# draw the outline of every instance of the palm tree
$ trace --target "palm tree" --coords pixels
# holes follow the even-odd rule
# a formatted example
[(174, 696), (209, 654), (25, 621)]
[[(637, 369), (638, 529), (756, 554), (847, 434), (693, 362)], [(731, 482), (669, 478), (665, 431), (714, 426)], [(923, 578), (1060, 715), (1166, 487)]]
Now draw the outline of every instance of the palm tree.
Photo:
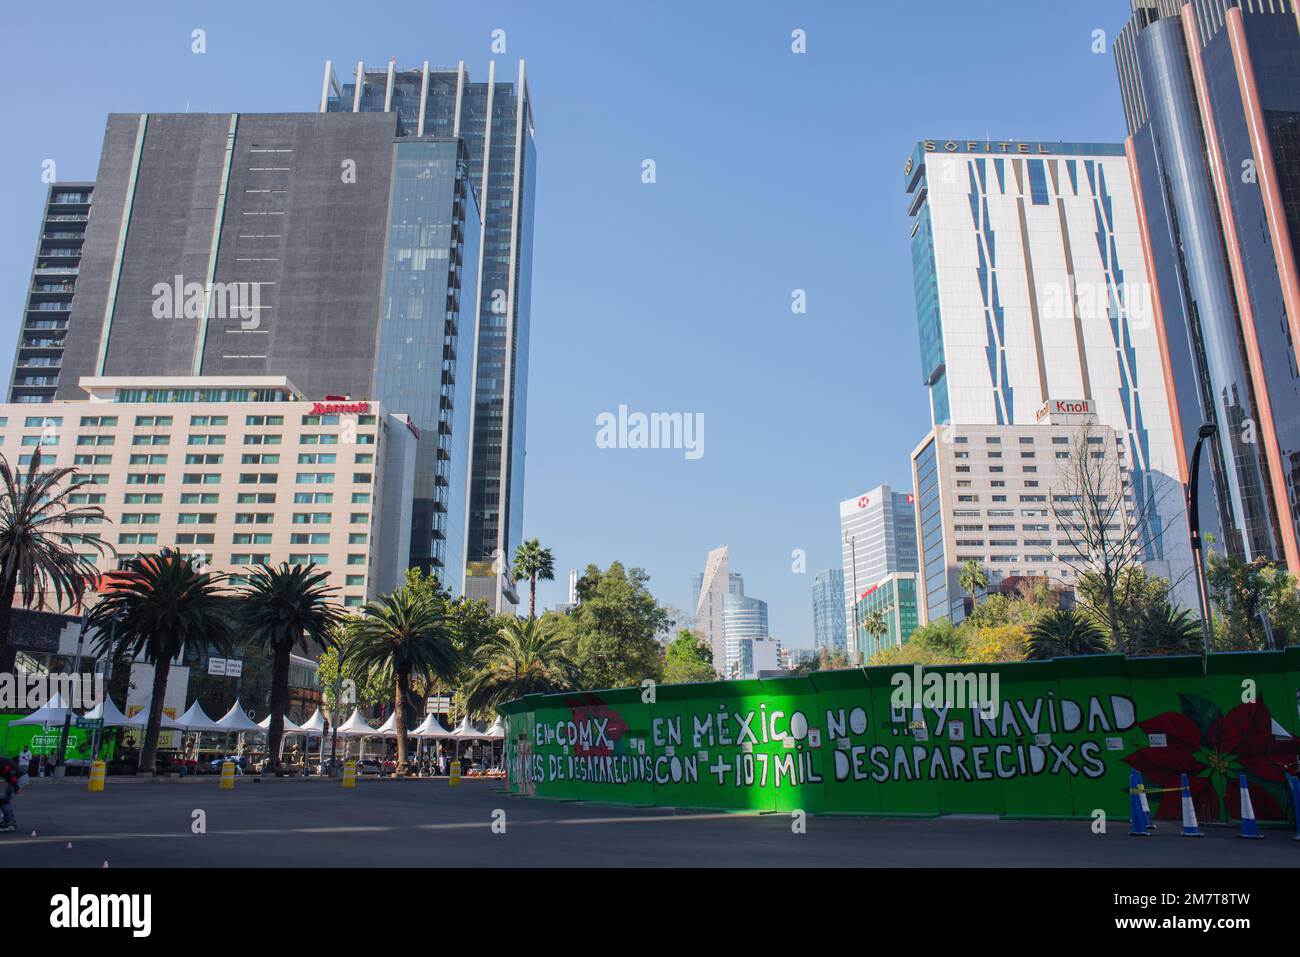
[(865, 633), (877, 639), (888, 633), (890, 625), (889, 618), (892, 608), (887, 607), (865, 613), (861, 618), (860, 627)]
[(1098, 654), (1103, 653), (1107, 646), (1105, 635), (1090, 618), (1073, 609), (1058, 609), (1047, 612), (1030, 627), (1028, 636), (1029, 658), (1039, 660), (1059, 657)]
[(125, 642), (133, 658), (141, 656), (155, 667), (149, 715), (139, 759), (139, 770), (153, 772), (164, 700), (171, 663), (189, 643), (221, 649), (228, 647), (233, 627), (231, 598), (221, 587), (227, 575), (198, 570), (192, 558), (172, 549), (164, 549), (160, 554), (142, 556), (128, 562), (126, 568), (114, 576), (113, 587), (94, 607), (89, 618), (99, 633), (97, 655), (111, 652), (109, 636), (113, 634), (114, 618), (117, 639)]
[(449, 680), (455, 673), (457, 657), (453, 639), (453, 628), (441, 603), (412, 589), (400, 588), (395, 592), (380, 597), (366, 606), (345, 651), (346, 658), (355, 668), (369, 671), (374, 678), (394, 685), (394, 714), (397, 731), (398, 773), (404, 773), (407, 765), (406, 739), (407, 725), (406, 714), (412, 676)]
[(75, 470), (66, 467), (40, 472), (42, 454), (38, 445), (25, 474), (14, 471), (5, 457), (0, 454), (0, 668), (7, 668), (12, 611), (16, 593), (25, 607), (45, 608), (49, 590), (53, 590), (58, 607), (68, 607), (81, 601), (88, 584), (98, 574), (93, 561), (77, 553), (73, 546), (85, 543), (101, 555), (112, 550), (112, 546), (95, 538), (52, 529), (56, 526), (103, 521), (105, 512), (96, 505), (73, 505), (70, 496), (91, 483), (84, 481), (64, 482)]
[(1127, 630), (1127, 645), (1131, 653), (1141, 655), (1171, 655), (1199, 653), (1201, 649), (1202, 633), (1199, 620), (1184, 608), (1176, 608), (1167, 602), (1162, 602), (1146, 608)]
[(246, 586), (238, 592), (241, 627), (250, 643), (264, 647), (272, 658), (270, 717), (268, 737), (268, 764), (271, 771), (279, 772), (280, 746), (284, 731), (284, 715), (289, 699), (289, 674), (291, 654), (296, 647), (309, 654), (329, 647), (333, 643), (332, 630), (344, 617), (343, 611), (330, 600), (338, 590), (325, 585), (330, 574), (312, 564), (305, 566), (282, 563), (277, 569), (261, 564), (249, 577)]
[(535, 619), (535, 608), (536, 586), (538, 580), (549, 581), (554, 580), (554, 559), (550, 549), (542, 547), (538, 539), (532, 539), (524, 542), (517, 547), (512, 568), (515, 583), (528, 577), (530, 585), (529, 619)]
[(987, 571), (977, 559), (968, 559), (960, 565), (958, 575), (958, 584), (971, 598), (971, 610), (973, 610), (976, 599), (977, 593), (987, 590), (989, 583), (989, 577)]
[(542, 694), (573, 689), (578, 683), (578, 668), (566, 655), (564, 637), (543, 622), (531, 618), (511, 620), (481, 645), (476, 660), (478, 671), (465, 687), (467, 711), (483, 712), (500, 704), (527, 694)]

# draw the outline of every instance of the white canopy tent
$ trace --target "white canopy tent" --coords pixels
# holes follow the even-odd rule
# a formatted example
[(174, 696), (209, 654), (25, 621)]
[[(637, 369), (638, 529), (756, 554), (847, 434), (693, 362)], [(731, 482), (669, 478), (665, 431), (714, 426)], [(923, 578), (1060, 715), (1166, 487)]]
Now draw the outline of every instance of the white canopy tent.
[(376, 731), (376, 735), (388, 738), (396, 738), (398, 734), (396, 727), (396, 716), (394, 711), (387, 719)]
[(189, 731), (201, 732), (224, 731), (225, 729), (208, 717), (196, 700), (189, 708), (177, 721)]
[(311, 734), (318, 735), (323, 734), (325, 727), (325, 721), (319, 708), (318, 707), (311, 717), (297, 727), (305, 734)]
[[(286, 715), (283, 720), (283, 731), (285, 735), (294, 734), (304, 734), (303, 730), (300, 726), (296, 724)], [(269, 733), (271, 718), (270, 714), (260, 722), (257, 722), (258, 727), (264, 732)]]
[(264, 730), (255, 722), (247, 716), (242, 707), (241, 702), (237, 699), (228, 712), (221, 718), (217, 720), (216, 725), (224, 732), (260, 733)]
[(492, 736), (476, 729), (471, 723), (468, 714), (462, 721), (448, 736), (463, 740), (484, 740)]
[[(126, 719), (126, 726), (144, 729), (149, 724), (150, 710), (146, 708), (140, 712)], [(171, 718), (165, 712), (161, 715), (160, 724), (160, 730), (184, 730), (184, 726), (178, 721)]]
[(431, 739), (448, 738), (452, 736), (450, 732), (438, 722), (435, 716), (431, 712), (420, 725), (409, 733), (410, 737), (425, 739)]
[(498, 715), (496, 719), (487, 729), (484, 733), (485, 736), (492, 739), (504, 739), (506, 733), (506, 729), (504, 721), (502, 717)]
[(104, 701), (86, 714), (84, 718), (102, 721), (102, 726), (106, 728), (113, 727), (126, 727), (133, 726), (133, 719), (129, 719), (120, 711), (116, 707), (111, 699), (106, 695)]
[(338, 726), (337, 730), (339, 734), (348, 737), (372, 737), (378, 735), (379, 731), (367, 724), (360, 714), (359, 708), (356, 708), (347, 721)]
[[(10, 726), (61, 726), (66, 720), (70, 710), (61, 693), (57, 690), (52, 700), (26, 717), (21, 718), (10, 722)], [(76, 715), (72, 712), (74, 720)]]

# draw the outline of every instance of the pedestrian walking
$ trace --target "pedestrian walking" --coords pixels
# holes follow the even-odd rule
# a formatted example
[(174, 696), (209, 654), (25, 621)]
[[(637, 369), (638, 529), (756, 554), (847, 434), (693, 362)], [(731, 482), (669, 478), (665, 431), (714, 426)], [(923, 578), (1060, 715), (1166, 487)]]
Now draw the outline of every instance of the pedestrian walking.
[(16, 830), (16, 821), (11, 805), (13, 797), (21, 791), (19, 766), (16, 762), (6, 757), (0, 757), (0, 832), (11, 832)]

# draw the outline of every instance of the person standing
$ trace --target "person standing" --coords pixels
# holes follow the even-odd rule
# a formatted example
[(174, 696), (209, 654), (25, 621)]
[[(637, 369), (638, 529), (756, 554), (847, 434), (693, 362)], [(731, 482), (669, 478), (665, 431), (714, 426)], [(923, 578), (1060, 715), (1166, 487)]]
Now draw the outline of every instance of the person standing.
[(17, 764), (19, 771), (20, 785), (25, 787), (28, 782), (29, 768), (33, 756), (29, 746), (24, 747), (17, 760)]
[(0, 757), (0, 832), (11, 832), (16, 830), (16, 821), (11, 805), (13, 797), (20, 792), (21, 788), (19, 781), (20, 775), (17, 763), (6, 757)]

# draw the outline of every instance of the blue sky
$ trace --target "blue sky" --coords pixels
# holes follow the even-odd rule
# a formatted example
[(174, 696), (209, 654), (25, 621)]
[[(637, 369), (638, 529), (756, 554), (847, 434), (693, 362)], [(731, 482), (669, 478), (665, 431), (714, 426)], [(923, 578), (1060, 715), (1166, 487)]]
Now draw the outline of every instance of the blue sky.
[[(9, 370), (44, 197), (40, 164), (53, 158), (60, 180), (93, 179), (106, 117), (109, 112), (271, 112), (315, 109), (324, 61), (447, 65), (463, 58), (475, 79), (485, 79), (493, 29), (506, 30), (507, 53), (495, 57), (506, 77), (526, 58), (537, 123), (538, 168), (524, 529), (554, 549), (558, 575), (539, 592), (543, 606), (563, 599), (567, 568), (618, 560), (647, 569), (657, 598), (687, 608), (690, 579), (711, 547), (726, 543), (749, 593), (769, 601), (772, 632), (793, 647), (811, 645), (811, 576), (840, 562), (837, 502), (882, 483), (909, 483), (908, 455), (928, 427), (927, 399), (921, 386), (901, 168), (917, 139), (945, 137), (1119, 142), (1124, 130), (1112, 56), (1092, 53), (1094, 29), (1112, 40), (1131, 7), (1125, 0), (1090, 5), (1038, 0), (931, 0), (925, 4), (732, 2), (635, 5), (586, 2), (450, 4), (89, 3), (66, 0), (58, 5), (8, 4), (0, 18), (0, 59), (12, 79), (5, 150), (0, 151), (0, 360)], [(704, 413), (704, 456), (688, 461), (682, 451), (598, 449), (595, 417), (622, 404), (633, 410)], [(807, 314), (790, 312), (793, 289), (807, 290)], [(191, 30), (206, 30), (207, 53), (191, 53)], [(791, 52), (791, 31), (806, 30), (807, 53)], [(641, 182), (644, 159), (656, 163), (657, 183)], [(791, 571), (796, 548), (807, 553), (806, 574)]]

